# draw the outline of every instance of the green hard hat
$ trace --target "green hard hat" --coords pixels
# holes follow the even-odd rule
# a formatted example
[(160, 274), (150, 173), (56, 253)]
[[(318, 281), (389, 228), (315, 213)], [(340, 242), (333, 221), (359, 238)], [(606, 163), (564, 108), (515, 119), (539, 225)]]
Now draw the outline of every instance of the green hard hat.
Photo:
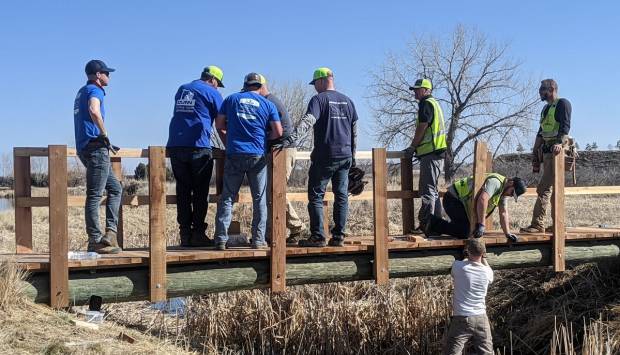
[(312, 81), (308, 84), (313, 85), (314, 85), (315, 81), (322, 78), (329, 77), (333, 76), (333, 72), (329, 68), (325, 67), (317, 68), (314, 72)]
[(414, 84), (414, 85), (409, 87), (409, 90), (412, 90), (420, 88), (425, 88), (431, 90), (432, 90), (432, 84), (430, 80), (428, 79), (418, 79)]
[(202, 75), (209, 75), (213, 77), (217, 80), (218, 84), (218, 87), (220, 87), (224, 88), (223, 82), (223, 73), (222, 69), (216, 66), (212, 65), (204, 68)]

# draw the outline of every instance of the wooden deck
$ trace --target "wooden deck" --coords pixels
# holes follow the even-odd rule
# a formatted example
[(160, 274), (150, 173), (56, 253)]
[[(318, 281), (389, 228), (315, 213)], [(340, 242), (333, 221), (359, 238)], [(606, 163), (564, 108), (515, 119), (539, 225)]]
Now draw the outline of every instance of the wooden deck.
[[(223, 251), (217, 251), (212, 248), (191, 248), (168, 247), (166, 253), (166, 263), (171, 264), (184, 264), (227, 261), (228, 260), (243, 260), (266, 259), (270, 257), (271, 253), (270, 249), (256, 250), (247, 247), (236, 247)], [(149, 249), (143, 249), (128, 249), (117, 255), (101, 255), (101, 258), (90, 260), (68, 260), (68, 269), (82, 269), (119, 268), (143, 266), (149, 265)], [(463, 247), (464, 240), (443, 237), (425, 238), (421, 235), (412, 234), (399, 236), (389, 236), (388, 251), (422, 250), (430, 250)], [(372, 253), (374, 249), (374, 241), (372, 236), (347, 238), (344, 247), (305, 248), (299, 247), (286, 247), (286, 257), (297, 257), (332, 254)], [(600, 240), (605, 239), (620, 239), (620, 229), (598, 228), (580, 228), (567, 228), (566, 241)], [(15, 260), (21, 267), (31, 272), (47, 272), (49, 268), (49, 254), (0, 254), (0, 258)], [(533, 244), (538, 243), (549, 243), (552, 239), (551, 233), (521, 234), (519, 242), (511, 244), (500, 231), (491, 231), (485, 235), (484, 239), (487, 245)]]

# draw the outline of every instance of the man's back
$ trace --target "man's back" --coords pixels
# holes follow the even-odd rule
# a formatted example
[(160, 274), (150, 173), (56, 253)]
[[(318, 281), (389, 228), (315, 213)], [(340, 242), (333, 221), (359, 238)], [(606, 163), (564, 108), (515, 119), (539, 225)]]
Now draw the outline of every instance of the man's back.
[(453, 315), (458, 316), (471, 316), (485, 314), (486, 310), (485, 298), (488, 286), (493, 280), (493, 272), (491, 268), (479, 262), (474, 262), (467, 260), (453, 262), (452, 275), (454, 283), (453, 308)]
[(346, 95), (334, 90), (328, 90), (313, 96), (308, 105), (308, 113), (313, 115), (317, 120), (314, 126), (314, 149), (312, 155), (313, 157), (324, 157), (336, 159), (352, 157), (353, 141), (352, 143), (353, 135), (352, 128), (353, 124), (358, 118), (353, 102)]
[(228, 96), (224, 101), (221, 108), (220, 113), (226, 116), (226, 121), (227, 139), (226, 146), (227, 154), (264, 155), (266, 150), (267, 129), (271, 121), (281, 121), (274, 104), (257, 93), (253, 92), (240, 92)]

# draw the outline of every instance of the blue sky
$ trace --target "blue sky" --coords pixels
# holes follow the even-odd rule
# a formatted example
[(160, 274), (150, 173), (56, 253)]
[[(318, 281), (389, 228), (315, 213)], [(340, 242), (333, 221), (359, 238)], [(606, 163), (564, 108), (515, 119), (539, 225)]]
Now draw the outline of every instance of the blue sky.
[(370, 71), (379, 67), (388, 51), (401, 51), (413, 34), (449, 34), (457, 24), (476, 27), (493, 39), (512, 43), (512, 56), (523, 60), (525, 72), (534, 78), (553, 77), (559, 82), (561, 96), (568, 98), (573, 104), (573, 124), (571, 132), (582, 143), (596, 141), (601, 149), (620, 139), (620, 102), (616, 83), (620, 82), (618, 36), (619, 4), (612, 1), (602, 2), (521, 1), (517, 2), (483, 1), (434, 2), (394, 1), (262, 1), (110, 1), (13, 1), (0, 4), (0, 118), (1, 126), (0, 153), (10, 153), (13, 146), (45, 146), (49, 144), (74, 144), (72, 111), (75, 94), (85, 80), (83, 69), (89, 59), (98, 58), (115, 68), (106, 100), (106, 124), (113, 142), (123, 147), (141, 147), (165, 144), (175, 91), (180, 84), (195, 79), (204, 65), (215, 64), (224, 69), (225, 95), (239, 89), (246, 72), (257, 71), (276, 81), (309, 81), (314, 67), (329, 66), (336, 74), (336, 86), (356, 102), (364, 131), (359, 146), (362, 150), (377, 146), (372, 137), (372, 117), (365, 99)]

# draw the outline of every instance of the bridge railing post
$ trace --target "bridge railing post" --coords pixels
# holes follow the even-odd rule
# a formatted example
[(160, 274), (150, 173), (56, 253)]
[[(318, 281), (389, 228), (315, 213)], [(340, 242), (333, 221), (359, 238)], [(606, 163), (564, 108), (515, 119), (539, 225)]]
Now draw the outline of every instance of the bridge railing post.
[(150, 279), (149, 281), (150, 293), (150, 301), (154, 302), (166, 300), (167, 287), (166, 282), (166, 241), (165, 229), (166, 225), (166, 181), (165, 148), (158, 146), (149, 146), (148, 154), (149, 172), (149, 266)]
[(33, 252), (32, 231), (32, 207), (20, 207), (16, 200), (22, 197), (31, 198), (31, 165), (30, 156), (18, 156), (16, 147), (14, 149), (13, 159), (14, 175), (14, 186), (15, 212), (15, 226), (16, 248), (16, 254), (25, 254)]
[(373, 207), (374, 237), (374, 259), (373, 270), (376, 283), (380, 285), (389, 283), (388, 237), (388, 233), (389, 223), (387, 209), (387, 156), (385, 148), (373, 148), (372, 152), (373, 180)]
[[(118, 215), (117, 236), (117, 240), (120, 247), (124, 249), (124, 243), (123, 220), (123, 203), (121, 203), (119, 207)], [(111, 161), (113, 173), (117, 178), (121, 184), (123, 179), (122, 172), (122, 164), (121, 157), (111, 157)]]
[(566, 234), (565, 223), (565, 154), (563, 150), (553, 157), (553, 174), (554, 178), (553, 182), (552, 203), (553, 233), (553, 261), (554, 271), (558, 272), (565, 271), (565, 238)]
[[(493, 171), (493, 156), (491, 152), (487, 150), (486, 167), (486, 173), (492, 173)], [(485, 229), (488, 231), (492, 229), (493, 227), (493, 220), (492, 216), (490, 216), (485, 219)]]
[(49, 242), (50, 264), (50, 306), (56, 308), (63, 308), (69, 306), (68, 270), (68, 225), (67, 176), (67, 146), (63, 145), (48, 145), (49, 197)]
[(271, 234), (270, 238), (271, 248), (270, 260), (271, 264), (270, 280), (271, 292), (278, 293), (286, 291), (286, 185), (286, 150), (277, 149), (271, 152), (271, 162), (268, 166), (270, 170), (269, 175), (272, 181), (268, 184), (270, 188), (270, 197), (271, 211), (270, 216)]
[[(414, 198), (401, 198), (402, 206), (402, 227), (404, 235), (411, 233), (415, 230), (415, 218), (414, 216), (415, 212)], [(401, 192), (413, 192), (413, 172), (412, 157), (402, 157), (400, 165), (401, 167)]]
[(470, 233), (474, 230), (477, 220), (476, 203), (475, 205), (476, 198), (483, 184), (485, 177), (485, 172), (487, 165), (487, 144), (482, 141), (476, 141), (474, 150), (473, 173), (473, 192), (471, 196), (470, 205), (471, 210), (470, 213)]

